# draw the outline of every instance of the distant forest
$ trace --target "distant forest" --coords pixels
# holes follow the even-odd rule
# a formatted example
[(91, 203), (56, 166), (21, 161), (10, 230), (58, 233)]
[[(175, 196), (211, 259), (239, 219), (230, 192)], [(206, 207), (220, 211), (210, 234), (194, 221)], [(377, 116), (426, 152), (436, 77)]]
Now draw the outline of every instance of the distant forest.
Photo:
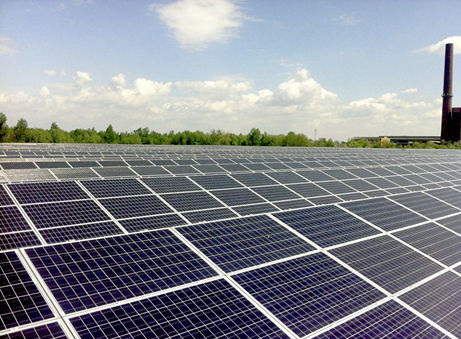
[[(320, 147), (353, 147), (398, 148), (403, 147), (387, 141), (379, 141), (373, 142), (362, 140), (335, 141), (331, 139), (321, 138), (314, 140), (303, 134), (292, 132), (285, 134), (269, 134), (261, 131), (257, 128), (252, 128), (248, 134), (237, 134), (225, 132), (221, 130), (213, 130), (209, 132), (195, 131), (186, 131), (163, 133), (152, 131), (146, 127), (137, 129), (131, 132), (116, 132), (110, 124), (105, 130), (98, 131), (94, 128), (88, 129), (76, 129), (69, 131), (62, 130), (54, 121), (49, 129), (35, 128), (29, 128), (26, 119), (19, 119), (14, 127), (8, 126), (5, 113), (0, 113), (0, 142), (43, 143), (101, 143), (114, 144), (187, 145), (226, 145), (249, 146), (296, 146), (307, 147), (311, 146)], [(418, 148), (461, 148), (461, 144), (457, 143), (453, 144), (440, 145), (429, 142), (427, 143), (417, 143), (405, 147)]]

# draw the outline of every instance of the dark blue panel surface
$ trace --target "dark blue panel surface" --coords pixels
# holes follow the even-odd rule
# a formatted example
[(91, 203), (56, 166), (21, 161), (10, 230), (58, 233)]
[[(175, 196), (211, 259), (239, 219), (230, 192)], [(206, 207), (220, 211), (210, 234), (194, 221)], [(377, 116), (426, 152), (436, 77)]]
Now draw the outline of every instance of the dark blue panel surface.
[(91, 194), (97, 198), (113, 197), (134, 195), (151, 194), (151, 192), (138, 181), (135, 179), (119, 179), (117, 180), (94, 180), (82, 181), (82, 183), (88, 190)]
[(115, 198), (100, 199), (101, 204), (116, 218), (126, 218), (168, 213), (173, 212), (170, 208), (155, 195), (147, 195), (143, 196), (138, 196)]
[(17, 184), (12, 184), (8, 186), (9, 188), (20, 204), (30, 203), (47, 202), (82, 199), (89, 199), (88, 195), (74, 182), (68, 181), (66, 182), (31, 183)]
[(287, 336), (227, 282), (218, 280), (158, 296), (72, 318), (71, 323), (82, 338), (92, 337), (97, 338), (133, 337), (152, 338), (251, 338), (286, 338)]

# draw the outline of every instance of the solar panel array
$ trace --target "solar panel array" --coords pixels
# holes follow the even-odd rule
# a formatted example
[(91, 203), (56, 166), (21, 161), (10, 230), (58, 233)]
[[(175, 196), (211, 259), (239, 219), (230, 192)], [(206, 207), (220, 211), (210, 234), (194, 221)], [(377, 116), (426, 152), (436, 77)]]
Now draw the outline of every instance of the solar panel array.
[(0, 150), (0, 336), (18, 338), (227, 337), (308, 338), (379, 337), (461, 338), (461, 153), (453, 150), (421, 150), (188, 146), (66, 145), (2, 144)]

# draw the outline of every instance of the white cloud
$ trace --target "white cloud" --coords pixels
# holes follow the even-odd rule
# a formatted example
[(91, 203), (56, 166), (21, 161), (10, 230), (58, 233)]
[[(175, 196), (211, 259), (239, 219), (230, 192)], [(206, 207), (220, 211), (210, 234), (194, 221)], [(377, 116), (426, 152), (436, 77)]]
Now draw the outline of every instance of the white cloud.
[(44, 73), (49, 76), (57, 76), (55, 75), (65, 76), (66, 74), (66, 72), (62, 70), (60, 71), (55, 70), (51, 69), (47, 69), (43, 71), (45, 72)]
[(13, 55), (17, 53), (17, 50), (13, 47), (14, 43), (12, 39), (8, 37), (0, 36), (0, 56), (5, 55), (5, 56), (9, 56)]
[(418, 89), (416, 88), (410, 88), (406, 89), (400, 92), (403, 93), (417, 93), (418, 91)]
[(77, 71), (75, 76), (74, 77), (75, 82), (79, 85), (81, 86), (87, 83), (92, 81), (92, 79), (89, 73), (87, 72), (85, 72)]
[(179, 0), (169, 4), (165, 5), (150, 4), (149, 10), (157, 12), (160, 18), (172, 32), (174, 37), (183, 47), (202, 48), (211, 43), (221, 43), (226, 42), (237, 35), (237, 30), (243, 23), (244, 17), (239, 6), (234, 1), (228, 0)]
[(422, 52), (420, 51), (431, 53), (439, 54), (443, 54), (445, 51), (445, 44), (449, 43), (453, 43), (455, 45), (454, 46), (453, 50), (454, 54), (461, 54), (461, 36), (452, 36), (444, 39), (435, 43), (420, 49), (416, 50), (416, 52)]
[[(144, 126), (162, 132), (172, 130), (204, 130), (219, 129), (239, 133), (247, 133), (251, 127), (256, 126), (271, 133), (285, 133), (291, 130), (309, 134), (312, 138), (314, 127), (318, 131), (317, 136), (344, 140), (353, 136), (374, 135), (424, 134), (435, 135), (439, 132), (441, 99), (421, 101), (407, 99), (415, 97), (404, 93), (412, 93), (415, 89), (408, 89), (401, 92), (389, 92), (375, 97), (363, 98), (349, 102), (342, 101), (336, 93), (331, 92), (310, 76), (308, 70), (300, 69), (296, 73), (273, 88), (254, 89), (249, 81), (229, 78), (216, 80), (165, 82), (144, 78), (127, 81), (126, 76), (121, 73), (109, 78), (106, 84), (95, 83), (87, 72), (79, 72), (70, 82), (48, 83), (32, 94), (23, 91), (10, 93), (0, 92), (0, 105), (10, 121), (15, 121), (22, 117), (28, 120), (31, 126), (47, 127), (54, 120), (65, 129), (86, 128), (94, 126), (98, 129), (105, 129), (110, 122), (118, 130), (131, 130)], [(77, 80), (82, 84), (75, 86)]]
[(47, 86), (42, 86), (42, 88), (40, 90), (39, 94), (43, 97), (47, 97), (50, 93), (50, 91)]

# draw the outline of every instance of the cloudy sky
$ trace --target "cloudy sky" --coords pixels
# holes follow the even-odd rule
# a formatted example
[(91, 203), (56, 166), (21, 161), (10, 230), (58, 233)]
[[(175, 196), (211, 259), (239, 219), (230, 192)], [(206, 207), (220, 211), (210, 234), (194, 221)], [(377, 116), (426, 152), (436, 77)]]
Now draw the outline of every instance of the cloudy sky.
[(352, 136), (377, 135), (437, 135), (440, 131), (440, 121), (444, 42), (455, 42), (454, 75), (454, 106), (461, 106), (461, 31), (458, 24), (461, 13), (460, 1), (396, 0), (322, 0), (316, 1), (280, 0), (162, 0), (158, 1), (64, 0), (16, 1), (0, 0), (0, 111), (6, 113), (10, 126), (23, 116), (31, 126), (48, 128), (54, 120), (63, 129), (90, 128), (105, 129), (110, 122), (116, 130), (126, 131), (141, 127), (162, 132), (173, 130), (221, 130), (246, 133), (254, 126), (271, 133), (301, 132), (313, 137), (316, 128), (317, 136), (345, 140)]

